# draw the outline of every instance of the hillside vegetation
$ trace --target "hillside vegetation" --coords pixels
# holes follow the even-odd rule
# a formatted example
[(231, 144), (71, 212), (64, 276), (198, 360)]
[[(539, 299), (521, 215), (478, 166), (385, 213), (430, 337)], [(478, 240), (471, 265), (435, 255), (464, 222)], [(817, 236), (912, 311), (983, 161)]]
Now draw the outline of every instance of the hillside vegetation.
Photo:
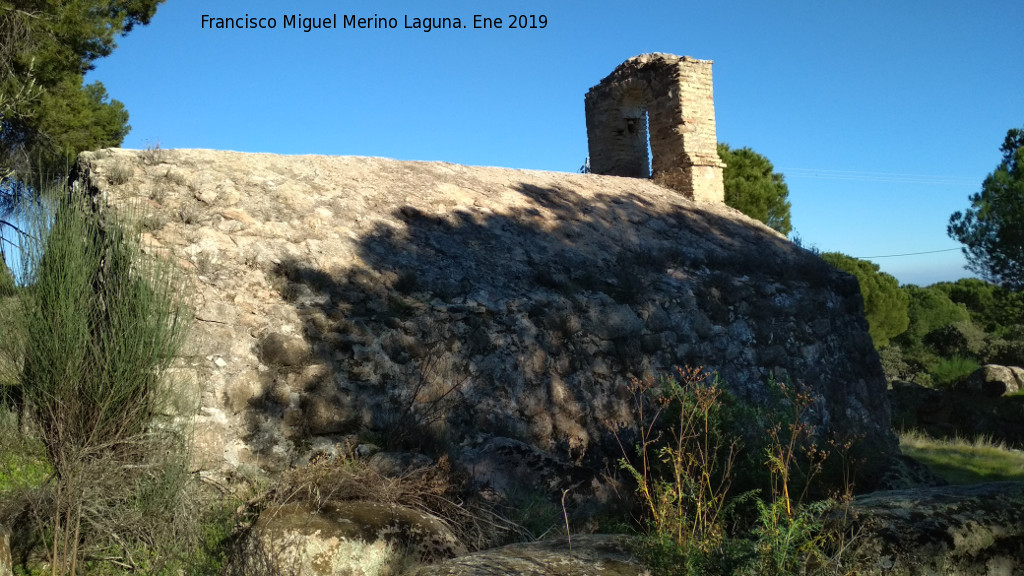
[(900, 380), (938, 388), (947, 388), (963, 380), (982, 364), (1020, 366), (1024, 361), (1024, 295), (977, 278), (965, 278), (952, 282), (941, 282), (925, 287), (899, 284), (895, 278), (881, 271), (876, 264), (837, 253), (827, 253), (822, 255), (831, 265), (857, 276), (865, 306), (865, 314), (873, 342), (881, 357), (884, 372), (889, 381)]

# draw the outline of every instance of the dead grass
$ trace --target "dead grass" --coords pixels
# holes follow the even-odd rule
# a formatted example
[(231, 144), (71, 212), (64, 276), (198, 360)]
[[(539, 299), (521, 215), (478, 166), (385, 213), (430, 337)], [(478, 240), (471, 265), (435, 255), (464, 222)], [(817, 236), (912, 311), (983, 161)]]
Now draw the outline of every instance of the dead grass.
[(900, 434), (900, 442), (903, 453), (925, 464), (941, 477), (951, 484), (968, 484), (997, 481), (1024, 481), (1024, 451), (1008, 448), (1003, 442), (993, 442), (990, 438), (980, 437), (971, 440), (960, 438), (949, 440), (936, 439), (917, 431), (908, 431)]
[(274, 504), (302, 501), (318, 508), (329, 502), (354, 501), (365, 501), (399, 505), (430, 514), (446, 524), (460, 540), (471, 550), (485, 549), (515, 538), (521, 530), (517, 525), (482, 506), (466, 502), (460, 497), (461, 488), (452, 482), (452, 473), (446, 457), (432, 466), (407, 470), (398, 477), (387, 476), (365, 462), (342, 456), (334, 457), (322, 456), (315, 459), (308, 466), (287, 471), (275, 487), (260, 498), (261, 503)]

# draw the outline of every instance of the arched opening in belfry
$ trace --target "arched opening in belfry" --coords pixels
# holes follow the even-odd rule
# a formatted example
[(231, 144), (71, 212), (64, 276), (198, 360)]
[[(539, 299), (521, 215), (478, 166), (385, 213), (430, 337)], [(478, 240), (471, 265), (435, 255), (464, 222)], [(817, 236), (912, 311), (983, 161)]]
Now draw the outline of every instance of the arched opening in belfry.
[(639, 104), (627, 104), (622, 106), (622, 119), (623, 123), (622, 134), (623, 158), (626, 175), (641, 178), (650, 178), (652, 174), (652, 154), (650, 142), (650, 131), (649, 112), (646, 106)]

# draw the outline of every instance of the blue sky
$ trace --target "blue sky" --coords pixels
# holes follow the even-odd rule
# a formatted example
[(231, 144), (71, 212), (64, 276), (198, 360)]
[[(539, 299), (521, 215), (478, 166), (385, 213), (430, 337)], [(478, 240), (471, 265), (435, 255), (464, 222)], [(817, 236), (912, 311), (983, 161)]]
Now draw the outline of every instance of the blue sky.
[[(148, 27), (136, 28), (87, 78), (101, 81), (130, 111), (132, 128), (124, 147), (205, 148), (289, 154), (359, 155), (574, 172), (588, 155), (582, 96), (626, 58), (645, 52), (666, 52), (713, 60), (718, 139), (735, 147), (748, 146), (770, 158), (789, 183), (794, 228), (806, 245), (863, 257), (959, 248), (944, 232), (950, 213), (968, 207), (968, 197), (1000, 160), (999, 147), (1008, 129), (1024, 126), (1024, 55), (1019, 42), (1024, 3), (1019, 0), (968, 2), (943, 0), (770, 2), (468, 1), (434, 2), (312, 0), (225, 2), (167, 0)], [(909, 257), (872, 259), (902, 282), (924, 284), (967, 276), (959, 250)], [(546, 29), (432, 30), (404, 29), (405, 17), (458, 17), (471, 28), (474, 14), (506, 18), (509, 13), (547, 16)], [(283, 30), (283, 15), (350, 15), (396, 17), (398, 29)], [(202, 28), (202, 15), (218, 17), (276, 17), (277, 29), (223, 30)]]

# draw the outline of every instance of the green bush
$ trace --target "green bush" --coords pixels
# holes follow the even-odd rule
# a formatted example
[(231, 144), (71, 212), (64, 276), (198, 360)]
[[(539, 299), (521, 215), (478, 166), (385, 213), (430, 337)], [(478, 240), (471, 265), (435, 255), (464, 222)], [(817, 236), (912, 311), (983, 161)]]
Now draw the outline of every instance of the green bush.
[(49, 560), (58, 572), (72, 575), (81, 570), (103, 573), (102, 567), (84, 564), (86, 556), (107, 558), (106, 566), (129, 566), (135, 571), (157, 572), (164, 563), (190, 550), (196, 524), (196, 496), (188, 469), (189, 434), (174, 424), (173, 416), (181, 410), (180, 399), (163, 374), (181, 345), (189, 323), (180, 280), (164, 262), (143, 257), (132, 228), (65, 188), (53, 196), (59, 200), (55, 214), (37, 213), (32, 237), (38, 240), (24, 249), (26, 289), (21, 292), (20, 325), (10, 333), (21, 336), (22, 343), (6, 347), (3, 352), (21, 354), (21, 358), (8, 358), (6, 364), (21, 366), (17, 382), (32, 421), (30, 427), (43, 447), (53, 476), (25, 502), (32, 511), (18, 522), (0, 518), (33, 533), (48, 549)]
[(904, 347), (920, 346), (926, 334), (945, 325), (970, 321), (970, 315), (963, 304), (954, 303), (942, 290), (934, 287), (922, 288), (911, 284), (902, 288), (909, 298), (908, 312), (909, 316), (909, 324), (906, 330), (896, 338), (897, 343)]
[[(645, 512), (644, 533), (635, 551), (655, 575), (683, 576), (716, 574), (771, 575), (778, 576), (810, 573), (825, 574), (837, 573), (838, 562), (828, 551), (837, 541), (841, 547), (844, 527), (822, 521), (823, 516), (837, 505), (833, 499), (810, 502), (807, 498), (831, 451), (847, 452), (852, 444), (823, 443), (806, 419), (817, 399), (803, 389), (771, 382), (778, 393), (776, 409), (754, 410), (762, 426), (763, 450), (758, 464), (767, 490), (730, 495), (733, 480), (744, 473), (734, 467), (740, 444), (736, 431), (729, 428), (730, 418), (724, 392), (702, 370), (680, 370), (677, 378), (633, 380), (629, 389), (633, 395), (637, 442), (632, 452), (623, 445), (624, 431), (614, 430), (624, 454), (619, 466), (635, 480), (637, 497)], [(740, 508), (754, 502), (754, 524), (742, 522)]]
[(980, 366), (974, 359), (962, 357), (958, 355), (950, 358), (941, 359), (931, 370), (931, 374), (935, 388), (948, 388), (963, 381), (972, 373), (977, 370)]
[(756, 575), (761, 576), (785, 576), (807, 573), (808, 566), (827, 564), (829, 560), (824, 548), (830, 535), (820, 517), (835, 504), (830, 501), (820, 501), (801, 506), (794, 510), (787, 510), (786, 502), (780, 499), (772, 503), (766, 503), (758, 500), (759, 523), (752, 531), (755, 538)]
[(1013, 339), (993, 338), (988, 340), (982, 353), (983, 360), (987, 363), (1011, 366), (1019, 366), (1024, 365), (1024, 340), (1014, 337)]
[(722, 389), (708, 380), (709, 374), (697, 369), (679, 369), (678, 377), (633, 379), (628, 391), (633, 395), (638, 437), (634, 452), (626, 449), (618, 429), (613, 430), (624, 454), (619, 467), (628, 473), (636, 483), (636, 493), (646, 513), (646, 535), (637, 551), (656, 574), (675, 575), (707, 574), (720, 558), (726, 538), (725, 521), (727, 498), (732, 478), (729, 473), (735, 460), (738, 439), (722, 431)]

